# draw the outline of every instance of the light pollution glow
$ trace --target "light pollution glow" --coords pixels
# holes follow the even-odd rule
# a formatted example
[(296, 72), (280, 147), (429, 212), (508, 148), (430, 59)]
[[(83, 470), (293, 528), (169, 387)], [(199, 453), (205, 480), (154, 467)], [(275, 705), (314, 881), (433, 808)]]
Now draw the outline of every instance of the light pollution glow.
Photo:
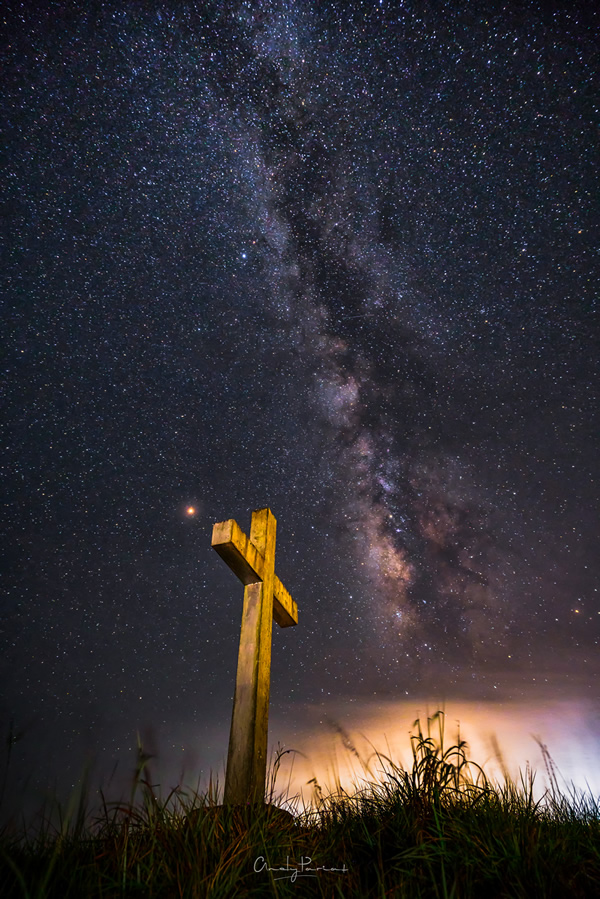
[[(600, 796), (600, 719), (597, 708), (589, 701), (541, 699), (539, 701), (483, 702), (459, 700), (445, 703), (445, 749), (457, 742), (457, 725), (460, 725), (460, 738), (468, 742), (468, 758), (483, 766), (488, 777), (503, 783), (502, 763), (513, 781), (517, 783), (528, 768), (535, 773), (534, 794), (538, 799), (550, 784), (538, 740), (547, 747), (557, 772), (559, 788), (568, 795), (570, 785), (587, 792), (589, 788), (595, 796)], [(374, 756), (376, 751), (407, 767), (412, 763), (409, 733), (415, 733), (414, 722), (420, 717), (422, 730), (426, 730), (428, 717), (444, 706), (430, 701), (365, 701), (347, 701), (345, 708), (339, 703), (309, 707), (307, 717), (313, 720), (313, 728), (298, 727), (295, 734), (287, 736), (285, 720), (273, 720), (271, 738), (298, 752), (284, 756), (277, 782), (279, 789), (310, 803), (313, 789), (309, 781), (315, 777), (325, 795), (338, 783), (351, 793), (353, 785), (369, 779), (361, 760), (370, 761), (374, 775), (382, 767)], [(502, 761), (496, 756), (494, 740), (499, 748)], [(437, 737), (438, 729), (434, 722), (432, 736)]]
[[(467, 740), (467, 758), (481, 766), (492, 781), (504, 782), (503, 763), (512, 781), (518, 784), (529, 768), (535, 775), (533, 794), (538, 800), (550, 783), (538, 739), (547, 748), (556, 770), (559, 789), (568, 797), (571, 785), (600, 799), (600, 716), (597, 705), (588, 699), (554, 699), (548, 694), (539, 698), (491, 702), (459, 699), (440, 702), (424, 699), (389, 700), (341, 699), (271, 708), (269, 731), (269, 759), (274, 760), (276, 749), (293, 750), (282, 757), (274, 794), (275, 802), (298, 810), (314, 801), (313, 777), (326, 795), (339, 784), (350, 793), (367, 780), (377, 781), (380, 768), (375, 751), (402, 766), (411, 766), (410, 733), (415, 733), (414, 722), (418, 717), (425, 732), (428, 718), (441, 708), (445, 709), (445, 749), (456, 743), (458, 723), (461, 740)], [(219, 784), (222, 796), (230, 723), (226, 714), (219, 723), (194, 728), (184, 725), (179, 729), (153, 734), (152, 778), (165, 795), (178, 784), (189, 790), (206, 791), (210, 780)], [(129, 767), (125, 766), (112, 785), (124, 787), (128, 783)], [(371, 764), (372, 778), (366, 772), (362, 760)], [(434, 723), (431, 736), (436, 737), (439, 731)], [(502, 762), (497, 757), (495, 744), (501, 753)]]

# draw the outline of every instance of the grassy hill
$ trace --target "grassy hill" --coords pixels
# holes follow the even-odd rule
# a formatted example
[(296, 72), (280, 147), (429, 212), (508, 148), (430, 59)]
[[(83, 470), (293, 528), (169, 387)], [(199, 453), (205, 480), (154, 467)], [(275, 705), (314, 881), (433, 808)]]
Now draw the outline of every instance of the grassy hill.
[[(520, 782), (491, 783), (478, 765), (468, 759), (464, 741), (445, 748), (442, 712), (428, 719), (426, 734), (417, 721), (412, 739), (413, 765), (408, 770), (377, 754), (379, 776), (351, 794), (340, 789), (325, 796), (315, 783), (315, 805), (292, 814), (276, 808), (278, 802), (294, 809), (293, 797), (275, 797), (272, 787), (267, 805), (256, 808), (224, 808), (218, 805), (218, 791), (212, 786), (202, 795), (176, 790), (164, 799), (155, 794), (141, 753), (129, 802), (105, 803), (92, 815), (82, 802), (70, 815), (63, 814), (52, 824), (42, 815), (35, 830), (20, 834), (7, 826), (0, 836), (0, 896), (67, 899), (71, 897), (242, 897), (246, 896), (399, 897), (511, 897), (557, 897), (591, 897), (600, 895), (600, 804), (591, 796), (572, 791), (567, 797), (559, 791), (550, 757), (546, 757), (551, 786), (541, 799), (534, 799), (532, 774), (522, 777)], [(438, 736), (431, 736), (431, 724), (438, 724)], [(271, 779), (274, 784), (278, 766), (276, 761)]]

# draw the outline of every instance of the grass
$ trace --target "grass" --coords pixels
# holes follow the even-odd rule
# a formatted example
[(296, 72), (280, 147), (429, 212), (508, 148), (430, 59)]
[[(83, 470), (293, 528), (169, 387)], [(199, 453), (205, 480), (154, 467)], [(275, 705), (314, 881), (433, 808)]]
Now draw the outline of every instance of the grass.
[[(533, 799), (534, 775), (521, 776), (520, 782), (491, 783), (480, 766), (469, 760), (464, 740), (445, 748), (443, 712), (428, 719), (425, 733), (417, 720), (411, 741), (413, 760), (410, 770), (379, 753), (363, 763), (366, 777), (351, 793), (338, 787), (326, 796), (314, 780), (314, 803), (305, 809), (295, 800), (295, 817), (272, 809), (281, 752), (270, 770), (269, 805), (258, 809), (220, 808), (218, 786), (212, 783), (204, 794), (176, 790), (162, 799), (152, 786), (142, 747), (128, 802), (103, 803), (91, 816), (84, 801), (52, 820), (42, 815), (34, 832), (19, 834), (6, 827), (0, 836), (0, 896), (26, 899), (91, 899), (95, 897), (242, 897), (247, 896), (408, 897), (485, 897), (524, 897), (589, 897), (600, 895), (600, 805), (588, 793), (561, 794), (548, 752), (542, 747), (551, 785), (541, 799)], [(284, 795), (279, 801), (294, 806), (294, 800)]]

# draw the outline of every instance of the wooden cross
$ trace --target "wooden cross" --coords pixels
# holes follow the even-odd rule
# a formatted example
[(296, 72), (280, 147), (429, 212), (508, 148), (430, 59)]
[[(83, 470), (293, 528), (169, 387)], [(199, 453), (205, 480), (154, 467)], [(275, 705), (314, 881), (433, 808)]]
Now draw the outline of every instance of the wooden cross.
[(242, 531), (236, 522), (232, 519), (214, 524), (211, 545), (227, 563), (245, 586), (237, 672), (229, 744), (224, 795), (224, 805), (238, 805), (264, 802), (266, 773), (272, 625), (273, 617), (281, 627), (296, 625), (298, 621), (297, 605), (274, 572), (276, 520), (269, 508), (252, 511), (250, 539)]

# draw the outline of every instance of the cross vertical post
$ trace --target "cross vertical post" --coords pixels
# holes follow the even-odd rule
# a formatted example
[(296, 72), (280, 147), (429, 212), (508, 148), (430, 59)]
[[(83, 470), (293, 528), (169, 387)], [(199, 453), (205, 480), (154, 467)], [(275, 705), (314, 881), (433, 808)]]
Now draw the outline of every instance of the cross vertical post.
[(213, 527), (212, 545), (245, 585), (237, 671), (229, 743), (224, 796), (224, 805), (238, 805), (264, 802), (266, 774), (272, 626), (273, 616), (281, 627), (297, 624), (297, 606), (274, 572), (276, 520), (269, 508), (253, 511), (249, 540), (234, 520), (217, 523)]

